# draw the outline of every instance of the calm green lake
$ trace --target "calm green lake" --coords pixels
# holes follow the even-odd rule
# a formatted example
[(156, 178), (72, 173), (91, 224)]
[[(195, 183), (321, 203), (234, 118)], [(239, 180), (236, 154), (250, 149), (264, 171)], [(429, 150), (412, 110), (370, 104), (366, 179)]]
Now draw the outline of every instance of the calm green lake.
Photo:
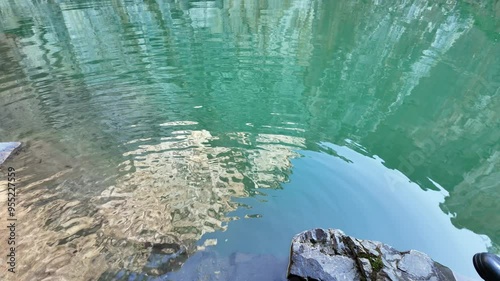
[[(478, 278), (471, 263), (474, 252), (500, 252), (500, 1), (421, 1), (235, 0), (195, 1), (182, 0), (42, 1), (0, 1), (0, 141), (22, 141), (25, 147), (7, 164), (19, 170), (18, 280), (41, 280), (48, 277), (70, 280), (110, 280), (116, 275), (124, 280), (141, 280), (146, 272), (160, 281), (199, 251), (215, 251), (220, 258), (238, 254), (271, 257), (280, 261), (287, 259), (291, 238), (298, 232), (314, 227), (337, 228), (359, 238), (383, 241), (401, 250), (418, 249), (463, 275)], [(168, 244), (171, 252), (152, 253), (148, 243)], [(179, 249), (186, 249), (181, 258), (170, 256)], [(2, 264), (0, 275), (7, 274)], [(0, 251), (7, 251), (3, 242)]]

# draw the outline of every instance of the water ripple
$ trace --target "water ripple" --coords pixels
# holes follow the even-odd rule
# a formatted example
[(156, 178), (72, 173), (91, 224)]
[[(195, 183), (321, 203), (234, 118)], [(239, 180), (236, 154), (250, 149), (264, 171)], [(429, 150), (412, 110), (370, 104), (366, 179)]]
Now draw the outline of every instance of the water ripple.
[[(126, 271), (160, 275), (177, 268), (195, 251), (216, 245), (212, 240), (199, 244), (207, 235), (227, 231), (231, 222), (262, 221), (267, 218), (251, 210), (241, 216), (237, 210), (253, 207), (238, 199), (265, 196), (264, 190), (281, 190), (291, 181), (296, 161), (305, 157), (300, 151), (328, 153), (351, 165), (349, 158), (324, 148), (324, 143), (350, 143), (351, 148), (384, 164), (388, 170), (402, 170), (401, 178), (418, 183), (423, 190), (434, 189), (438, 181), (448, 192), (441, 206), (444, 215), (454, 213), (455, 226), (488, 235), (495, 245), (500, 242), (499, 227), (487, 223), (491, 216), (479, 221), (469, 214), (499, 213), (497, 188), (498, 142), (500, 53), (491, 31), (492, 21), (483, 19), (484, 9), (474, 13), (459, 3), (432, 3), (425, 1), (408, 1), (399, 4), (296, 0), (153, 1), (51, 1), (45, 3), (22, 0), (0, 2), (0, 141), (23, 140), (25, 147), (9, 164), (18, 167), (22, 182), (20, 210), (19, 280), (94, 280)], [(294, 221), (272, 221), (285, 229)], [(355, 189), (360, 181), (352, 180), (347, 183)], [(304, 200), (315, 200), (311, 193)]]

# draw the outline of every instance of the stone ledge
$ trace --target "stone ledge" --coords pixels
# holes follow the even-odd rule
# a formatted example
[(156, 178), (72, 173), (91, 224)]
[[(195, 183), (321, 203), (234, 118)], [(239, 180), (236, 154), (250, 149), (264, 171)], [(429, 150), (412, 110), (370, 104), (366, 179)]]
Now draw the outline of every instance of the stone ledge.
[(427, 280), (432, 281), (464, 281), (469, 279), (457, 277), (449, 268), (434, 261), (427, 255), (415, 250), (401, 252), (388, 245), (375, 241), (357, 239), (344, 234), (341, 230), (333, 229), (313, 229), (298, 234), (293, 238), (287, 275), (289, 280), (340, 281), (360, 280), (365, 281)]
[(21, 142), (0, 142), (0, 165), (4, 163), (21, 145)]

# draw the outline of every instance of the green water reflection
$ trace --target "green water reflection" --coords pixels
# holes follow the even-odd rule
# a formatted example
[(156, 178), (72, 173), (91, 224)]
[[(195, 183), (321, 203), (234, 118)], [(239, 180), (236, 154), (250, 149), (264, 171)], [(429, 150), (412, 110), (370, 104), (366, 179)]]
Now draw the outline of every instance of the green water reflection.
[[(37, 1), (0, 2), (0, 141), (22, 140), (31, 148), (22, 163), (35, 163), (40, 158), (54, 158), (44, 167), (25, 164), (34, 183), (69, 167), (70, 171), (50, 184), (57, 200), (78, 200), (92, 225), (81, 227), (111, 237), (133, 240), (159, 232), (182, 242), (196, 241), (206, 234), (218, 237), (220, 251), (258, 251), (282, 255), (292, 234), (310, 226), (336, 227), (363, 238), (380, 240), (398, 247), (420, 249), (465, 275), (473, 275), (469, 254), (483, 250), (497, 252), (500, 241), (500, 120), (500, 7), (498, 2), (412, 1), (389, 3), (378, 1), (247, 1), (243, 0), (189, 1), (150, 0), (144, 1)], [(115, 213), (104, 211), (98, 216), (91, 210), (105, 210), (115, 187), (125, 199), (116, 204), (127, 219), (114, 221)], [(137, 213), (157, 211), (159, 216), (134, 230), (143, 221), (133, 219)], [(48, 218), (44, 228), (60, 230), (68, 225)], [(275, 233), (272, 239), (247, 237), (241, 233)], [(257, 218), (244, 218), (244, 214), (258, 214)], [(239, 201), (252, 208), (237, 207)], [(228, 217), (240, 219), (227, 223)]]

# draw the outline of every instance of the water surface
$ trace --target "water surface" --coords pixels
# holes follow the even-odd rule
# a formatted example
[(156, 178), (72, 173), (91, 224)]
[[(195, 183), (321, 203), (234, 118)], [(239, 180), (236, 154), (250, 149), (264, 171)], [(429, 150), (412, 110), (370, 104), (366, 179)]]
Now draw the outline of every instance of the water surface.
[(366, 1), (268, 0), (180, 1), (158, 0), (136, 1), (33, 1), (0, 2), (0, 141), (23, 141), (26, 147), (8, 164), (17, 167), (21, 176), (19, 220), (19, 281), (61, 277), (69, 280), (132, 279), (145, 273), (163, 279), (200, 251), (214, 251), (221, 258), (243, 263), (239, 255), (270, 258), (280, 265), (287, 256), (292, 235), (312, 227), (334, 227), (361, 238), (383, 241), (402, 250), (417, 249), (464, 275), (476, 276), (470, 260), (475, 251), (499, 252), (500, 234), (500, 123), (500, 9), (497, 2), (413, 1), (396, 2)]

